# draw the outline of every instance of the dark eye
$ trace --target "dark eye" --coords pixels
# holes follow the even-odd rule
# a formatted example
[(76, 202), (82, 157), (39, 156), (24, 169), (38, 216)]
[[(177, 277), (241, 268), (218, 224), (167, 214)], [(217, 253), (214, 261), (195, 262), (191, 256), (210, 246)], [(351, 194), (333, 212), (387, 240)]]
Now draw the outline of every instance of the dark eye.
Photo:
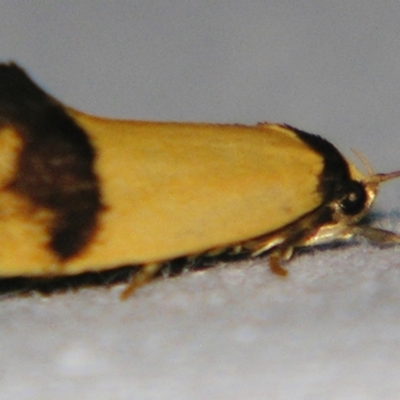
[(360, 182), (354, 181), (349, 181), (349, 183), (343, 188), (345, 193), (344, 196), (340, 202), (340, 207), (345, 214), (350, 215), (354, 215), (360, 213), (364, 209), (367, 197), (364, 187)]

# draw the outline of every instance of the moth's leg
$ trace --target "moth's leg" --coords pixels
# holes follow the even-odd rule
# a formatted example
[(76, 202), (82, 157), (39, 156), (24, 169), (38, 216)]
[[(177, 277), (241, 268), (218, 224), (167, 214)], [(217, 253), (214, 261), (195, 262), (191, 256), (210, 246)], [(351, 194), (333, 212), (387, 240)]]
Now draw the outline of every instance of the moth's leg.
[(279, 252), (273, 252), (269, 257), (269, 265), (271, 272), (277, 275), (282, 276), (286, 276), (288, 273), (287, 269), (281, 266), (281, 256)]
[(372, 242), (385, 245), (396, 244), (400, 244), (400, 235), (393, 232), (388, 231), (381, 229), (369, 226), (355, 226), (353, 229), (354, 234), (364, 237)]
[(282, 261), (286, 261), (290, 259), (293, 253), (294, 247), (285, 243), (285, 232), (281, 233), (256, 240), (252, 240), (247, 242), (243, 244), (243, 247), (251, 251), (251, 255), (254, 257), (266, 252), (270, 251), (269, 256), (269, 265), (271, 272), (277, 275), (282, 276), (286, 276), (289, 272), (281, 265)]
[(269, 256), (269, 265), (271, 272), (272, 272), (277, 275), (281, 276), (285, 276), (289, 273), (288, 272), (283, 266), (282, 268), (282, 261), (286, 261), (290, 259), (293, 253), (293, 247), (287, 247), (283, 248), (277, 248), (276, 250), (272, 251), (270, 255)]
[(162, 263), (150, 263), (142, 266), (137, 273), (133, 276), (131, 280), (121, 294), (120, 297), (123, 300), (127, 299), (131, 295), (133, 294), (136, 289), (146, 284), (159, 272), (163, 265)]

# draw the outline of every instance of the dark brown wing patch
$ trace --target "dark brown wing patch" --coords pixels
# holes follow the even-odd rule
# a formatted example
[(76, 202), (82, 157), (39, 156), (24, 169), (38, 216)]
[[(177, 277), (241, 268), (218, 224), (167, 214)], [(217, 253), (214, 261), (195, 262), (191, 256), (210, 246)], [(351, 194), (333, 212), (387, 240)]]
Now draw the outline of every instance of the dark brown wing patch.
[(95, 152), (85, 132), (67, 115), (62, 106), (43, 91), (28, 77), (24, 71), (14, 64), (0, 64), (0, 126), (12, 126), (22, 138), (23, 146), (17, 164), (17, 173), (8, 188), (29, 200), (34, 206), (51, 210), (52, 218), (47, 228), (50, 238), (49, 246), (61, 260), (70, 258), (83, 249), (93, 235), (96, 228), (98, 215), (102, 207), (99, 183), (94, 170)]

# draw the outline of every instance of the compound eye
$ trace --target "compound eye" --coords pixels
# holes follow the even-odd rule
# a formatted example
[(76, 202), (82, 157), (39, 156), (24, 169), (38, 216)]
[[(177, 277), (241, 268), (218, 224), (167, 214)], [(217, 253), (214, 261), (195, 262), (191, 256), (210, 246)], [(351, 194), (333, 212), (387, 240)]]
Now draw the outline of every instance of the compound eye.
[(344, 188), (345, 195), (340, 202), (340, 207), (345, 215), (355, 215), (361, 212), (365, 207), (366, 202), (367, 198), (366, 192), (364, 186), (360, 182), (354, 181), (350, 181)]

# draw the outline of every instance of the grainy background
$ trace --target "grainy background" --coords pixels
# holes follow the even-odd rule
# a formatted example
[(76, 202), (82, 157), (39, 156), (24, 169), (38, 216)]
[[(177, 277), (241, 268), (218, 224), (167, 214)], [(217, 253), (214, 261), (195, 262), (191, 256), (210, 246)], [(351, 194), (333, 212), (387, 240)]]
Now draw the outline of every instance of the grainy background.
[[(49, 297), (7, 297), (0, 299), (0, 398), (49, 399), (264, 399), (400, 399), (400, 253), (395, 249), (380, 249), (364, 244), (303, 254), (290, 263), (291, 275), (284, 281), (270, 274), (265, 259), (228, 265), (150, 284), (125, 303), (118, 302), (119, 288), (86, 290)], [(326, 137), (352, 158), (351, 147), (364, 153), (377, 171), (400, 169), (400, 90), (400, 3), (395, 1), (257, 0), (184, 1), (180, 0), (124, 1), (17, 0), (12, 2), (0, 1), (0, 60), (16, 60), (49, 92), (69, 105), (92, 113), (124, 118), (252, 123), (265, 120), (284, 122)], [(379, 224), (399, 231), (400, 181), (385, 185), (376, 209), (393, 212)]]

